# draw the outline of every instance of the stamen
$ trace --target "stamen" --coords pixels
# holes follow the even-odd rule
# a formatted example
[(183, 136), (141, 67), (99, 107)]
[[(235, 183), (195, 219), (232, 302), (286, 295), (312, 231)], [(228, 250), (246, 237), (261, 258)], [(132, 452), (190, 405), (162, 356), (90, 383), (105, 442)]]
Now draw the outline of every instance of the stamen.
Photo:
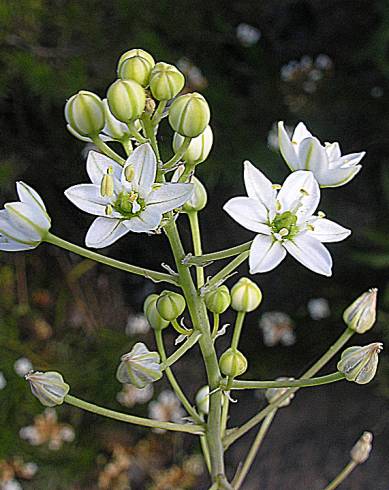
[(280, 201), (277, 200), (276, 203), (276, 211), (280, 211), (282, 208), (282, 203), (281, 205)]
[(107, 205), (105, 208), (105, 213), (107, 216), (112, 215), (113, 209), (111, 205)]
[(320, 211), (318, 213), (318, 217), (321, 218), (325, 218), (326, 216), (326, 214), (324, 212)]
[(309, 196), (309, 193), (306, 189), (302, 188), (300, 189), (300, 193), (306, 196)]
[(126, 167), (125, 172), (124, 170), (125, 176), (127, 181), (130, 182), (133, 180), (135, 174), (135, 170), (134, 170), (133, 166), (129, 165), (131, 166)]
[(289, 230), (287, 228), (283, 228), (279, 231), (279, 235), (282, 237), (284, 237), (288, 235), (289, 234)]
[(274, 190), (279, 190), (283, 187), (279, 184), (273, 184), (272, 187)]

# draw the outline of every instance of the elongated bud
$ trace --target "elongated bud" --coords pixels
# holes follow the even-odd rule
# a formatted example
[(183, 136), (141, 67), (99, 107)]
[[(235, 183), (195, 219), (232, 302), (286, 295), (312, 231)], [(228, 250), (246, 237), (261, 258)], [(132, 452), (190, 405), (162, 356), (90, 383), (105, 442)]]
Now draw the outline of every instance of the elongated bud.
[(139, 388), (143, 388), (152, 383), (158, 380), (162, 377), (162, 372), (160, 364), (160, 357), (158, 353), (149, 351), (145, 344), (141, 343), (136, 343), (131, 351), (121, 357), (121, 362), (117, 370), (116, 376), (119, 382), (127, 384), (131, 384)]
[(148, 62), (152, 67), (156, 64), (155, 63), (154, 59), (151, 54), (144, 50), (140, 49), (134, 48), (123, 53), (119, 59), (117, 69), (120, 70), (122, 65), (127, 59), (135, 57), (141, 57), (148, 61)]
[(160, 101), (162, 100), (166, 101), (175, 97), (182, 89), (185, 83), (185, 77), (175, 66), (162, 62), (156, 64), (151, 73), (150, 84), (150, 89), (154, 98)]
[(357, 442), (352, 449), (350, 453), (351, 459), (357, 464), (361, 464), (365, 462), (368, 458), (370, 454), (372, 447), (373, 435), (371, 432), (365, 431)]
[(33, 371), (25, 375), (25, 379), (29, 382), (32, 393), (44, 406), (53, 407), (62, 404), (66, 395), (68, 394), (70, 388), (68, 384), (64, 382), (64, 380), (61, 374), (57, 372), (33, 372)]
[(105, 116), (105, 124), (103, 132), (113, 139), (120, 141), (130, 136), (128, 128), (125, 124), (114, 117), (109, 108), (107, 99), (103, 99), (104, 112)]
[(132, 80), (116, 80), (109, 88), (107, 94), (107, 98), (110, 109), (115, 118), (122, 122), (127, 123), (134, 121), (141, 116), (145, 108), (146, 96), (143, 87), (138, 83)]
[(150, 76), (153, 68), (155, 64), (154, 60), (151, 55), (145, 56), (142, 52), (128, 57), (121, 61), (119, 60), (117, 72), (119, 78), (126, 80), (132, 80), (138, 83), (144, 87), (147, 87), (149, 84)]
[(194, 138), (204, 132), (209, 123), (210, 117), (210, 110), (207, 102), (203, 96), (198, 93), (190, 93), (177, 97), (173, 102), (170, 108), (169, 115), (169, 122), (174, 131), (183, 136)]
[(365, 292), (360, 296), (344, 311), (343, 318), (344, 321), (349, 328), (360, 334), (364, 333), (370, 329), (374, 324), (376, 320), (376, 312), (377, 292), (377, 288), (373, 288), (366, 292)]
[(144, 303), (143, 310), (146, 317), (151, 327), (156, 330), (161, 330), (169, 326), (170, 322), (162, 318), (157, 309), (156, 305), (159, 295), (157, 294), (150, 294), (146, 299)]
[(198, 178), (192, 177), (191, 183), (193, 184), (193, 191), (189, 200), (184, 203), (183, 207), (183, 211), (187, 213), (198, 212), (205, 208), (207, 201), (207, 192), (204, 186)]
[[(183, 160), (192, 164), (195, 165), (199, 164), (205, 161), (208, 157), (212, 147), (213, 143), (213, 133), (211, 128), (208, 124), (203, 133), (196, 137), (192, 139), (187, 150), (183, 156)], [(185, 138), (178, 133), (175, 133), (173, 139), (173, 148), (174, 152), (177, 152)]]
[(166, 320), (171, 321), (176, 319), (182, 314), (185, 309), (186, 304), (183, 296), (175, 292), (164, 290), (160, 295), (156, 303), (157, 309), (162, 318)]
[(198, 391), (195, 397), (195, 399), (196, 405), (200, 413), (207, 415), (209, 412), (209, 396), (210, 390), (208, 385), (206, 385), (201, 388)]
[(248, 364), (247, 360), (243, 354), (239, 351), (235, 349), (230, 348), (221, 355), (219, 362), (219, 366), (222, 373), (226, 376), (234, 378), (244, 373), (247, 369)]
[(215, 290), (208, 292), (205, 296), (205, 302), (206, 306), (211, 313), (222, 314), (227, 310), (231, 303), (231, 297), (227, 286), (223, 285)]
[(359, 384), (365, 384), (371, 381), (375, 376), (378, 364), (378, 355), (383, 347), (382, 343), (377, 342), (364, 346), (354, 346), (347, 349), (342, 353), (341, 358), (337, 365), (338, 371), (344, 374), (346, 379), (349, 381), (353, 381)]
[[(268, 388), (265, 393), (265, 395), (269, 403), (274, 403), (287, 392), (289, 388)], [(289, 405), (294, 397), (294, 393), (290, 393), (290, 395), (278, 405), (280, 407), (285, 407)], [(279, 381), (289, 380), (288, 381), (294, 380), (294, 378), (280, 377), (275, 380)]]
[(110, 197), (113, 195), (114, 191), (114, 187), (113, 176), (112, 178), (113, 171), (112, 167), (108, 167), (108, 168), (105, 175), (103, 176), (100, 187), (100, 193), (102, 197)]
[(104, 108), (102, 100), (94, 93), (87, 91), (80, 91), (68, 100), (65, 106), (65, 118), (70, 128), (78, 134), (85, 137), (93, 137), (99, 134), (104, 127), (105, 121)]
[(260, 304), (262, 300), (262, 293), (260, 289), (254, 282), (249, 279), (244, 277), (239, 280), (233, 287), (231, 291), (231, 305), (234, 310), (239, 311), (246, 312), (250, 312), (256, 309)]

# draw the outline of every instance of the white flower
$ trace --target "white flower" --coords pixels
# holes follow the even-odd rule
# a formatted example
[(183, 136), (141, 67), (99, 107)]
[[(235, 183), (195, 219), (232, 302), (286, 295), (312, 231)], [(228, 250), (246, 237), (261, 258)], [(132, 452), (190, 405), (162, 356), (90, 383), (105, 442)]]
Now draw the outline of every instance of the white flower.
[(33, 369), (33, 365), (29, 359), (25, 357), (20, 357), (22, 358), (17, 359), (14, 364), (14, 369), (16, 373), (17, 374), (21, 377), (23, 377)]
[(0, 372), (0, 390), (4, 389), (6, 387), (7, 383), (7, 381), (5, 377), (3, 372)]
[(276, 267), (285, 257), (287, 252), (306, 267), (313, 271), (327, 276), (331, 276), (332, 260), (330, 254), (321, 242), (335, 242), (343, 240), (350, 235), (351, 231), (325, 218), (322, 212), (317, 217), (313, 214), (317, 208), (320, 198), (320, 189), (312, 173), (308, 171), (297, 171), (289, 175), (282, 186), (275, 186), (257, 169), (250, 162), (246, 160), (244, 171), (245, 187), (249, 197), (236, 197), (229, 200), (224, 206), (224, 210), (241, 225), (257, 234), (251, 246), (249, 260), (251, 274), (270, 271)]
[(313, 298), (308, 301), (307, 306), (308, 312), (310, 316), (313, 320), (321, 320), (330, 316), (331, 312), (329, 303), (327, 299), (323, 298)]
[(349, 182), (360, 170), (362, 166), (358, 164), (364, 156), (365, 152), (354, 153), (342, 156), (339, 143), (327, 143), (323, 146), (318, 139), (309, 132), (304, 124), (301, 121), (296, 127), (291, 138), (288, 135), (283, 122), (279, 122), (278, 126), (279, 144), (281, 153), (286, 163), (292, 171), (301, 170), (307, 170), (312, 171), (317, 181), (321, 187), (336, 187), (341, 186)]
[(163, 214), (181, 206), (189, 199), (193, 189), (192, 184), (169, 183), (155, 184), (157, 165), (155, 154), (149, 144), (143, 144), (136, 149), (127, 160), (123, 167), (102, 154), (92, 151), (88, 154), (87, 165), (87, 171), (92, 183), (76, 185), (71, 187), (65, 191), (66, 197), (82, 210), (91, 214), (98, 216), (92, 224), (86, 236), (86, 246), (96, 248), (102, 248), (110, 245), (130, 231), (137, 232), (150, 232), (157, 229), (162, 219)]
[(44, 204), (41, 198), (36, 191), (23, 182), (16, 182), (17, 191), (20, 201), (5, 204), (4, 209), (0, 211), (0, 250), (5, 251), (21, 251), (36, 248), (50, 229), (51, 221), (48, 215)]
[[(182, 422), (185, 413), (183, 409), (179, 400), (173, 392), (169, 390), (164, 390), (159, 394), (158, 399), (153, 401), (149, 403), (148, 408), (150, 418), (161, 421), (169, 421), (178, 423)], [(165, 432), (165, 430), (161, 429), (155, 429), (155, 432)]]

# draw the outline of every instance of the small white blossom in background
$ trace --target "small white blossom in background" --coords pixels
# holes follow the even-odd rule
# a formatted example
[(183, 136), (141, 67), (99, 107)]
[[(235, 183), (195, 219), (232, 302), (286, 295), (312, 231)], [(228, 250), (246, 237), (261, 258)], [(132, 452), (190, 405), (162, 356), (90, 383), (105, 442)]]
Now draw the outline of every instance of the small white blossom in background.
[(22, 490), (23, 488), (20, 483), (16, 480), (11, 480), (7, 481), (0, 486), (1, 490)]
[(382, 87), (376, 86), (371, 89), (370, 94), (373, 98), (379, 98), (383, 96), (384, 95), (384, 91)]
[(253, 26), (246, 23), (240, 23), (236, 29), (236, 36), (239, 42), (245, 47), (250, 47), (258, 43), (261, 37), (261, 31)]
[(20, 357), (14, 364), (14, 369), (17, 375), (21, 377), (23, 377), (29, 372), (33, 369), (33, 365), (29, 359), (25, 357)]
[(310, 316), (313, 320), (321, 320), (329, 317), (331, 314), (330, 306), (328, 300), (324, 298), (313, 298), (308, 301), (307, 305), (307, 309)]
[(331, 59), (328, 55), (322, 54), (313, 59), (312, 57), (306, 55), (301, 58), (300, 61), (294, 60), (289, 61), (289, 62), (281, 67), (280, 75), (283, 82), (302, 82), (302, 84), (309, 82), (313, 83), (313, 91), (316, 91), (316, 83), (324, 77), (333, 67), (333, 63)]
[(7, 381), (5, 377), (3, 372), (0, 372), (0, 390), (5, 388), (7, 384)]
[[(168, 422), (174, 422), (179, 423), (185, 415), (185, 411), (183, 409), (179, 400), (173, 392), (169, 390), (165, 390), (160, 393), (157, 399), (149, 403), (148, 409), (150, 418), (161, 421)], [(156, 432), (165, 432), (164, 430), (160, 429), (156, 429)]]
[(38, 470), (38, 465), (33, 462), (24, 462), (23, 458), (17, 456), (7, 459), (0, 459), (0, 490), (18, 490), (23, 488), (17, 479), (30, 480), (34, 477)]
[(126, 407), (131, 408), (138, 404), (143, 404), (149, 402), (153, 396), (154, 388), (153, 390), (153, 385), (150, 384), (143, 388), (138, 388), (129, 384), (125, 384), (127, 385), (123, 385), (122, 389), (117, 395), (117, 401), (122, 405)]
[[(186, 78), (186, 87), (195, 90), (202, 90), (208, 86), (208, 81), (200, 69), (195, 65), (187, 58), (184, 57), (179, 59), (177, 63), (177, 67), (183, 72)], [(183, 90), (186, 91), (186, 89)]]
[(271, 312), (267, 312), (262, 315), (259, 322), (260, 329), (262, 330), (264, 344), (269, 347), (272, 347), (278, 344), (281, 344), (285, 346), (292, 346), (296, 341), (296, 337), (294, 331), (294, 323), (290, 316), (283, 312), (273, 311)]
[(133, 335), (144, 334), (148, 333), (150, 330), (150, 326), (146, 318), (143, 314), (135, 314), (137, 315), (130, 314), (128, 317), (125, 332), (129, 336)]
[[(272, 150), (278, 152), (280, 147), (279, 147), (278, 126), (278, 122), (274, 122), (271, 128), (268, 133), (267, 140), (267, 146)], [(291, 136), (293, 132), (293, 128), (290, 126), (285, 126), (285, 129), (288, 135)]]

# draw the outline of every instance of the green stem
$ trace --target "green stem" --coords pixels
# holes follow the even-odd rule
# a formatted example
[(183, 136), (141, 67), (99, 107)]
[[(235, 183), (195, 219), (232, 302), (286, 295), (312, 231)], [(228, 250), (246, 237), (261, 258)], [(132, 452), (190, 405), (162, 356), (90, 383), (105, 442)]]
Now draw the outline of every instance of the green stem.
[(126, 137), (121, 140), (121, 143), (127, 156), (130, 156), (133, 150), (133, 147), (132, 142), (130, 137)]
[(161, 365), (161, 369), (164, 370), (173, 365), (177, 361), (190, 349), (197, 343), (202, 334), (199, 332), (193, 332), (188, 338), (179, 348), (164, 361)]
[(178, 286), (178, 280), (170, 274), (162, 273), (136, 266), (125, 263), (105, 256), (68, 242), (48, 232), (44, 240), (47, 242), (77, 254), (81, 256), (123, 271), (138, 275), (143, 276), (156, 282), (167, 282)]
[(324, 490), (333, 490), (337, 488), (350, 474), (356, 467), (357, 463), (351, 460), (335, 478), (335, 479), (330, 482), (325, 488)]
[[(200, 231), (199, 225), (198, 212), (189, 212), (188, 215), (192, 236), (194, 250), (195, 256), (201, 256), (202, 252), (201, 236)], [(204, 285), (204, 271), (202, 267), (197, 267), (196, 269), (197, 287), (200, 288)]]
[(155, 130), (155, 126), (152, 121), (150, 115), (145, 113), (142, 117), (142, 120), (144, 128), (145, 133), (150, 142), (151, 145), (156, 156), (158, 163), (159, 164), (160, 160), (160, 154), (156, 137)]
[(250, 449), (243, 465), (237, 473), (232, 483), (234, 490), (239, 490), (251, 467), (257, 454), (260, 447), (272, 422), (277, 411), (275, 408), (273, 411), (269, 413), (263, 422)]
[(184, 137), (184, 139), (177, 151), (170, 160), (169, 160), (163, 165), (163, 169), (166, 170), (170, 170), (175, 167), (176, 164), (181, 160), (188, 148), (190, 144), (192, 138), (188, 137)]
[(223, 438), (225, 433), (227, 426), (229, 410), (229, 406), (230, 400), (228, 396), (224, 395), (223, 400), (222, 412), (221, 419), (221, 434)]
[(190, 266), (194, 265), (197, 266), (202, 266), (213, 261), (227, 258), (238, 255), (250, 249), (252, 242), (253, 241), (249, 241), (240, 245), (223, 250), (216, 252), (205, 254), (198, 257), (194, 257), (192, 256), (185, 259), (185, 265)]
[(213, 324), (212, 337), (213, 341), (217, 336), (219, 327), (220, 319), (220, 315), (217, 313), (213, 313)]
[[(273, 403), (271, 403), (240, 427), (231, 430), (226, 436), (224, 440), (225, 449), (227, 448), (252, 428), (262, 421), (273, 409), (279, 406), (282, 402), (299, 389), (299, 387), (290, 388)], [(332, 346), (323, 354), (318, 361), (311, 366), (301, 377), (301, 379), (308, 379), (313, 377), (324, 365), (328, 363), (341, 348), (345, 345), (355, 332), (347, 327), (342, 334)]]
[(171, 323), (174, 328), (179, 334), (188, 336), (194, 331), (192, 330), (187, 330), (184, 328), (180, 326), (176, 319), (174, 320), (172, 320)]
[[(170, 367), (166, 365), (165, 371), (169, 381), (174, 391), (189, 415), (198, 423), (203, 424), (203, 419), (199, 416), (186, 397), (178, 383)], [(167, 363), (166, 362), (167, 358), (163, 341), (162, 330), (158, 329), (159, 330), (154, 330), (157, 346), (163, 364)]]
[(216, 274), (205, 284), (201, 290), (202, 295), (211, 290), (220, 286), (227, 277), (248, 258), (249, 254), (249, 250), (240, 254)]
[[(231, 389), (239, 390), (246, 389), (258, 389), (279, 388), (306, 387), (317, 386), (331, 383), (346, 379), (343, 373), (337, 372), (324, 376), (307, 379), (303, 378), (294, 380), (276, 381), (256, 381), (234, 380), (232, 384)], [(223, 382), (221, 385), (223, 389)]]
[(211, 473), (211, 465), (209, 451), (206, 438), (203, 434), (201, 437), (200, 435), (200, 443), (204, 458), (207, 468), (208, 472)]
[(152, 119), (154, 126), (158, 125), (162, 118), (164, 110), (167, 104), (167, 101), (165, 100), (161, 100), (158, 105), (157, 108), (154, 113)]
[(117, 420), (146, 427), (183, 432), (192, 434), (201, 435), (204, 433), (204, 429), (201, 425), (183, 424), (178, 424), (170, 422), (164, 422), (126, 414), (95, 405), (77, 398), (71, 395), (66, 395), (64, 401), (69, 404), (84, 410), (100, 415)]
[(235, 350), (237, 349), (245, 317), (246, 313), (246, 312), (242, 311), (238, 311), (237, 314), (235, 323), (233, 336), (231, 344), (231, 348)]
[(135, 123), (132, 121), (127, 124), (129, 131), (131, 135), (139, 144), (143, 144), (148, 142), (148, 140), (141, 135), (137, 129), (136, 130)]
[(115, 161), (123, 167), (125, 163), (125, 159), (124, 159), (114, 151), (98, 136), (92, 138), (93, 143), (95, 144), (97, 148), (101, 151), (107, 156)]

